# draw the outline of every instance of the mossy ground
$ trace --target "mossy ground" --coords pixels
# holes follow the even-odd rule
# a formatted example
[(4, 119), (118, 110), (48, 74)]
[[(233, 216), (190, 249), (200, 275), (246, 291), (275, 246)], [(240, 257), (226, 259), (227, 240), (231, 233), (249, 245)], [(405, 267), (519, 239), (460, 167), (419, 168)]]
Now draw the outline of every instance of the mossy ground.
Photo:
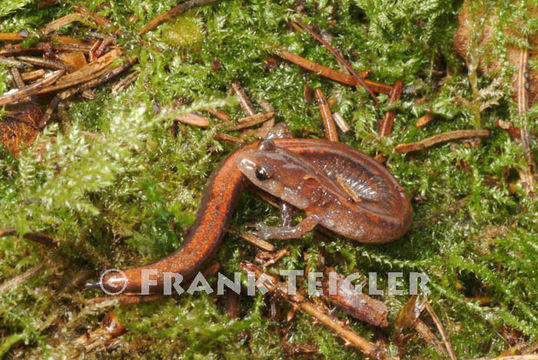
[[(128, 330), (120, 347), (109, 354), (99, 353), (92, 356), (203, 359), (285, 359), (280, 329), (287, 329), (291, 342), (315, 344), (326, 359), (362, 358), (357, 351), (346, 347), (330, 331), (301, 313), (289, 322), (271, 320), (267, 315), (267, 303), (261, 297), (241, 299), (241, 319), (231, 322), (211, 295), (182, 296), (129, 307), (112, 305), (84, 306), (84, 300), (99, 294), (65, 286), (79, 273), (89, 270), (94, 278), (105, 268), (137, 265), (163, 257), (183, 242), (183, 228), (193, 222), (199, 196), (209, 173), (232, 146), (213, 140), (214, 130), (180, 126), (177, 138), (168, 129), (173, 119), (154, 113), (154, 103), (167, 108), (180, 97), (190, 99), (192, 110), (214, 105), (242, 117), (240, 109), (227, 92), (233, 79), (238, 79), (256, 102), (263, 99), (275, 106), (278, 121), (285, 121), (298, 137), (323, 137), (321, 121), (316, 105), (308, 105), (303, 98), (303, 83), (322, 87), (326, 95), (339, 92), (338, 109), (354, 129), (340, 139), (370, 155), (385, 153), (388, 167), (413, 198), (415, 226), (402, 240), (382, 246), (363, 246), (341, 238), (327, 243), (310, 236), (290, 242), (292, 253), (277, 265), (280, 269), (314, 267), (319, 254), (342, 273), (360, 272), (421, 271), (430, 276), (430, 301), (444, 324), (457, 354), (463, 358), (497, 355), (508, 347), (506, 329), (518, 330), (521, 341), (534, 342), (538, 336), (537, 251), (537, 205), (517, 183), (517, 170), (526, 166), (521, 146), (492, 123), (499, 118), (537, 130), (538, 107), (535, 103), (526, 117), (518, 116), (509, 85), (514, 68), (505, 62), (499, 75), (479, 73), (477, 89), (495, 88), (501, 99), (480, 114), (481, 126), (492, 132), (477, 148), (455, 141), (412, 155), (401, 156), (392, 150), (397, 143), (416, 141), (444, 131), (476, 128), (476, 103), (484, 100), (474, 94), (465, 62), (456, 56), (451, 45), (461, 1), (436, 0), (428, 1), (304, 1), (305, 21), (335, 36), (330, 40), (358, 70), (373, 69), (372, 79), (391, 84), (398, 79), (413, 89), (393, 108), (398, 112), (392, 136), (380, 139), (373, 127), (388, 107), (384, 96), (378, 109), (364, 89), (353, 90), (284, 62), (269, 70), (265, 64), (272, 46), (282, 47), (335, 69), (338, 65), (328, 51), (307, 35), (291, 30), (287, 25), (297, 1), (225, 0), (187, 14), (188, 20), (166, 23), (142, 38), (153, 46), (141, 45), (137, 30), (155, 16), (175, 5), (177, 1), (66, 1), (38, 11), (35, 1), (0, 1), (1, 32), (37, 29), (50, 21), (73, 11), (71, 5), (82, 4), (108, 18), (123, 31), (119, 43), (139, 56), (139, 78), (128, 90), (112, 95), (110, 84), (97, 89), (95, 101), (75, 100), (69, 106), (70, 127), (52, 123), (39, 138), (48, 145), (38, 156), (32, 147), (15, 160), (5, 149), (0, 150), (0, 227), (16, 226), (19, 232), (41, 231), (62, 240), (57, 251), (17, 238), (0, 239), (0, 280), (4, 282), (43, 262), (45, 267), (36, 276), (0, 296), (0, 355), (54, 357), (75, 355), (72, 340), (97, 324), (104, 314), (113, 309)], [(276, 211), (252, 194), (244, 195), (232, 222), (236, 227), (262, 219), (277, 221)], [(229, 234), (217, 256), (226, 274), (232, 274), (242, 259), (252, 259), (257, 250)], [(482, 6), (496, 9), (505, 25), (525, 17), (530, 2), (480, 1)], [(408, 344), (408, 357), (437, 358), (441, 357), (417, 337)], [(383, 296), (392, 320), (409, 296)], [(372, 328), (352, 319), (352, 327), (369, 339), (379, 336)], [(429, 109), (436, 119), (422, 129), (415, 128), (415, 120)], [(507, 40), (497, 31), (492, 53), (502, 57)], [(82, 36), (89, 28), (77, 23), (60, 30), (73, 36)], [(0, 69), (0, 91), (9, 87), (6, 68)], [(192, 33), (176, 42), (174, 38), (182, 34), (173, 26), (186, 26)], [(528, 19), (525, 31), (528, 36), (537, 30), (536, 19)], [(215, 58), (222, 64), (219, 72), (211, 71)], [(98, 133), (103, 137), (88, 137), (83, 131)], [(140, 19), (135, 23), (128, 20), (133, 13)], [(536, 60), (530, 66), (538, 72)]]

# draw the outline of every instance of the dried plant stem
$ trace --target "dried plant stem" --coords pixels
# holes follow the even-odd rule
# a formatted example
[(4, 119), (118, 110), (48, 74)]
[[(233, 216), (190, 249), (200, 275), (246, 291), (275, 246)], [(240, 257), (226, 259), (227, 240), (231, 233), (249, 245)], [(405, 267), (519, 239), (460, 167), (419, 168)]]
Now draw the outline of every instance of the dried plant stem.
[(359, 76), (350, 64), (346, 61), (342, 55), (338, 52), (329, 44), (318, 34), (305, 24), (300, 21), (296, 20), (295, 22), (304, 29), (323, 45), (327, 48), (327, 49), (353, 76), (357, 78), (359, 84), (365, 88), (373, 98), (378, 106), (379, 102), (376, 96), (365, 81), (364, 81), (363, 77)]
[[(254, 116), (256, 112), (253, 105), (248, 96), (243, 88), (237, 80), (236, 80), (232, 82), (232, 87), (239, 99), (239, 103), (241, 107), (247, 116)], [(240, 119), (238, 121), (239, 123), (244, 120)]]
[(184, 114), (181, 114), (173, 119), (186, 124), (187, 124), (200, 127), (205, 127), (209, 126), (209, 120), (206, 118), (196, 114), (192, 113), (188, 113)]
[(10, 67), (14, 67), (23, 69), (32, 68), (32, 65), (28, 63), (21, 61), (16, 60), (0, 56), (0, 64), (4, 64)]
[(18, 41), (26, 39), (18, 33), (0, 33), (0, 41)]
[(335, 122), (328, 104), (325, 98), (321, 89), (317, 87), (314, 92), (317, 104), (320, 111), (323, 122), (324, 129), (325, 133), (325, 137), (330, 141), (338, 142), (339, 141), (337, 132)]
[(21, 75), (17, 68), (16, 69), (15, 67), (10, 69), (10, 72), (12, 76), (16, 86), (20, 89), (24, 87), (25, 85)]
[(139, 75), (139, 71), (133, 71), (128, 75), (117, 83), (112, 89), (112, 92), (115, 93), (120, 91), (126, 88), (137, 79)]
[(451, 344), (446, 335), (442, 324), (440, 320), (431, 306), (429, 302), (426, 302), (425, 307), (426, 310), (429, 314), (436, 326), (438, 330), (442, 340), (444, 344), (448, 354), (451, 360), (457, 360), (457, 357), (453, 349)]
[(42, 30), (45, 35), (47, 35), (71, 23), (80, 19), (79, 15), (75, 13), (73, 13), (64, 16), (53, 21), (47, 24), (43, 30)]
[(274, 114), (274, 112), (271, 112), (267, 113), (261, 113), (246, 117), (238, 120), (238, 125), (231, 126), (226, 128), (227, 131), (232, 131), (239, 130), (241, 129), (250, 127), (264, 122), (273, 118)]
[[(359, 83), (358, 79), (354, 76), (346, 74), (340, 72), (313, 62), (283, 49), (276, 49), (276, 54), (289, 61), (310, 71), (343, 84), (353, 86), (357, 86)], [(377, 93), (390, 94), (393, 87), (389, 85), (379, 83), (364, 79), (364, 81), (370, 89)], [(359, 73), (359, 77), (364, 78), (365, 74), (370, 72), (365, 72), (363, 73)]]
[(54, 83), (58, 78), (64, 74), (65, 70), (59, 70), (45, 77), (41, 80), (37, 81), (36, 82), (14, 92), (9, 92), (4, 94), (0, 96), (0, 106), (16, 103), (22, 100), (27, 97), (35, 94), (50, 84)]
[(348, 123), (347, 122), (339, 112), (334, 112), (333, 115), (333, 117), (337, 126), (338, 126), (343, 133), (345, 133), (351, 130), (351, 129)]
[(410, 143), (400, 144), (395, 147), (395, 150), (401, 154), (411, 152), (417, 151), (424, 150), (439, 143), (460, 139), (465, 138), (486, 137), (490, 134), (488, 130), (483, 129), (481, 130), (459, 130), (442, 133), (425, 139), (421, 141), (417, 142)]
[(528, 83), (525, 76), (527, 69), (526, 69), (528, 58), (528, 51), (525, 47), (520, 50), (519, 73), (518, 71), (517, 88), (518, 112), (524, 117), (523, 125), (520, 130), (520, 139), (525, 159), (527, 164), (526, 168), (521, 170), (520, 175), (523, 186), (525, 190), (530, 196), (534, 197), (534, 176), (533, 174), (536, 168), (534, 161), (534, 157), (531, 149), (529, 132), (527, 128), (526, 113), (528, 109)]
[[(396, 115), (396, 113), (392, 111), (387, 111), (380, 125), (379, 132), (380, 136), (388, 136), (391, 134), (394, 120)], [(396, 81), (390, 94), (389, 100), (389, 104), (392, 104), (399, 100), (401, 97), (403, 89), (403, 83), (400, 81)]]
[(258, 237), (251, 233), (241, 233), (241, 238), (253, 245), (265, 251), (272, 252), (273, 252), (277, 249), (272, 244)]
[(214, 137), (217, 140), (226, 142), (239, 145), (244, 143), (244, 141), (243, 140), (239, 138), (228, 134), (222, 133), (216, 133)]
[(69, 67), (64, 64), (60, 62), (37, 57), (23, 56), (18, 56), (17, 59), (18, 60), (38, 66), (57, 70), (70, 70), (67, 68)]
[(258, 281), (263, 274), (265, 281), (262, 285), (270, 292), (280, 296), (294, 307), (299, 309), (307, 313), (335, 332), (340, 337), (346, 342), (346, 345), (352, 346), (362, 351), (368, 357), (375, 359), (389, 359), (389, 355), (385, 349), (379, 347), (365, 339), (356, 333), (350, 328), (337, 319), (327, 313), (317, 305), (308, 300), (299, 292), (292, 294), (287, 293), (289, 287), (287, 283), (280, 282), (274, 277), (255, 265), (247, 261), (242, 261), (241, 266), (242, 270), (247, 274), (253, 274)]
[(0, 294), (6, 292), (22, 283), (36, 275), (43, 267), (45, 263), (42, 263), (38, 265), (13, 278), (5, 282), (0, 285)]
[(194, 8), (200, 7), (218, 0), (191, 0), (180, 4), (158, 16), (145, 25), (139, 32), (139, 35), (143, 35), (147, 32), (152, 30), (159, 25), (174, 18), (183, 13)]
[(38, 69), (38, 70), (21, 73), (21, 78), (22, 76), (23, 81), (30, 81), (35, 80), (44, 76), (45, 74), (45, 70), (41, 69)]
[(227, 112), (217, 109), (207, 108), (206, 111), (220, 120), (224, 122), (228, 122), (231, 121), (231, 117)]
[[(22, 235), (23, 238), (49, 246), (54, 247), (58, 247), (58, 240), (48, 235), (42, 233), (34, 232), (29, 232)], [(13, 236), (17, 235), (16, 229), (12, 227), (0, 229), (0, 238), (7, 236)]]

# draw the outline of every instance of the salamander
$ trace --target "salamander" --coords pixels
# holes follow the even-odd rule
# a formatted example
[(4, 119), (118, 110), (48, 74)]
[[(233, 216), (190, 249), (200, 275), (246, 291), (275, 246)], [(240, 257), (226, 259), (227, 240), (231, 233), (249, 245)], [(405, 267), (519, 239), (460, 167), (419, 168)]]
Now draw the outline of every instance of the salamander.
[(153, 270), (157, 283), (151, 291), (162, 291), (163, 272), (179, 273), (185, 280), (194, 277), (214, 254), (219, 247), (241, 193), (250, 183), (288, 204), (305, 212), (305, 218), (296, 225), (286, 224), (281, 227), (260, 226), (256, 234), (265, 239), (275, 238), (282, 239), (296, 238), (319, 225), (348, 238), (365, 243), (381, 243), (394, 240), (402, 236), (409, 229), (412, 219), (412, 208), (406, 192), (394, 177), (378, 162), (350, 146), (341, 143), (311, 139), (283, 139), (276, 138), (263, 140), (238, 148), (226, 157), (211, 174), (203, 193), (195, 221), (184, 244), (169, 256), (152, 264), (128, 269), (121, 273), (112, 273), (101, 277), (102, 282), (90, 284), (114, 293), (123, 289), (124, 293), (141, 294), (142, 270)]

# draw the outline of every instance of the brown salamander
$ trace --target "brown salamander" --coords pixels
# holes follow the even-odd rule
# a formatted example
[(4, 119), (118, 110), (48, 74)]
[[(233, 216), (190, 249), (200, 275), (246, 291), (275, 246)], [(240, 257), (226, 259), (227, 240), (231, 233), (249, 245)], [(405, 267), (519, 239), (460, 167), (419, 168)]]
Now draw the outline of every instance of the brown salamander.
[(120, 273), (111, 273), (102, 277), (102, 283), (94, 283), (92, 287), (99, 286), (114, 293), (124, 288), (124, 293), (141, 294), (142, 270), (152, 270), (157, 282), (151, 291), (162, 291), (163, 272), (179, 273), (185, 279), (192, 278), (218, 249), (241, 193), (247, 185), (251, 183), (294, 207), (304, 210), (306, 217), (298, 225), (277, 227), (261, 226), (256, 234), (264, 239), (274, 238), (285, 239), (298, 237), (320, 225), (346, 237), (365, 243), (382, 243), (399, 238), (409, 229), (412, 217), (412, 208), (404, 189), (384, 167), (368, 156), (345, 144), (321, 140), (293, 139), (263, 140), (237, 149), (225, 158), (212, 173), (204, 190), (195, 222), (184, 244), (169, 256), (153, 264), (132, 268)]

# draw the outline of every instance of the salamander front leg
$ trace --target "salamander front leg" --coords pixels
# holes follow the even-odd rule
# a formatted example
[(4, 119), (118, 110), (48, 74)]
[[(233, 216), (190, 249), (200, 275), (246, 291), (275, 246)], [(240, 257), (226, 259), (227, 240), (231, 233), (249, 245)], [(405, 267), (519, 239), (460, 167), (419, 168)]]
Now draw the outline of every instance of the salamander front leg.
[(259, 230), (253, 233), (257, 236), (265, 240), (270, 239), (291, 239), (298, 238), (311, 231), (318, 224), (318, 220), (316, 216), (309, 216), (304, 219), (298, 224), (294, 226), (287, 226), (277, 227), (267, 226), (262, 224), (258, 226)]
[(283, 227), (290, 227), (292, 223), (295, 211), (294, 207), (287, 203), (283, 201), (280, 201), (279, 205), (280, 211), (280, 218), (282, 226)]

